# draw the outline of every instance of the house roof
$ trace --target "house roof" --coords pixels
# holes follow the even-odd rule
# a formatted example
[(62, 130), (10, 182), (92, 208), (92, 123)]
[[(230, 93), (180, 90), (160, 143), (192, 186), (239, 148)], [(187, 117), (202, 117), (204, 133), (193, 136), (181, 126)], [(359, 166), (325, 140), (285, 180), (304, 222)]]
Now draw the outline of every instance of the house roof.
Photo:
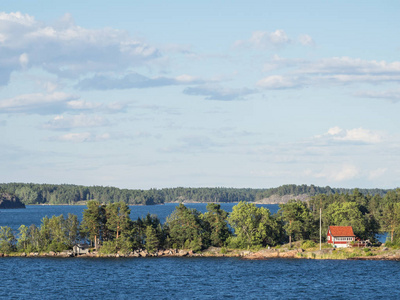
[(339, 237), (337, 236), (346, 237), (354, 237), (355, 235), (353, 231), (352, 226), (329, 226), (329, 229), (332, 235), (332, 236)]

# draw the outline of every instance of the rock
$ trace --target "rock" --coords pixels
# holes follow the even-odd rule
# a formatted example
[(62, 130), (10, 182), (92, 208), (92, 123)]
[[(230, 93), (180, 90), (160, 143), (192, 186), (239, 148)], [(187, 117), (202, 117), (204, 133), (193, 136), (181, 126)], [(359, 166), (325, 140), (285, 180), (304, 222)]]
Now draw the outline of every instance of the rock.
[(0, 253), (0, 257), (3, 257), (5, 255), (2, 253)]
[(324, 249), (318, 250), (312, 252), (313, 254), (318, 255), (328, 254), (332, 254), (333, 251), (335, 251), (335, 248), (328, 248)]
[(24, 251), (22, 254), (21, 252), (21, 257), (26, 257), (27, 255)]
[(385, 247), (381, 250), (383, 251), (387, 251), (390, 250), (386, 247)]
[(184, 250), (179, 250), (178, 255), (179, 256), (186, 256), (190, 253)]
[(253, 203), (258, 204), (279, 204), (286, 203), (293, 199), (299, 200), (305, 202), (303, 201), (308, 201), (310, 198), (310, 196), (306, 194), (294, 195), (293, 194), (280, 196), (281, 195), (274, 194), (267, 198), (263, 198)]
[(51, 256), (56, 256), (56, 253), (53, 251), (51, 251), (47, 254)]
[(138, 254), (142, 257), (147, 257), (148, 255), (148, 253), (144, 251), (142, 251)]
[(279, 257), (289, 258), (293, 258), (297, 257), (298, 250), (297, 252), (297, 250), (290, 250), (285, 252), (279, 253)]
[(12, 209), (25, 208), (25, 204), (22, 203), (19, 198), (12, 194), (4, 192), (0, 192), (0, 209)]
[(66, 250), (64, 251), (60, 252), (62, 253), (57, 254), (62, 257), (72, 257), (74, 256), (72, 251)]
[(247, 256), (253, 253), (250, 251), (242, 251), (241, 253), (240, 251), (240, 256), (245, 257), (243, 256)]
[[(257, 252), (248, 254), (249, 255), (244, 256), (245, 259), (262, 259), (271, 258), (275, 258), (279, 257), (280, 254), (278, 250), (272, 249), (264, 249), (266, 250), (261, 250)], [(242, 251), (241, 255), (243, 253)]]

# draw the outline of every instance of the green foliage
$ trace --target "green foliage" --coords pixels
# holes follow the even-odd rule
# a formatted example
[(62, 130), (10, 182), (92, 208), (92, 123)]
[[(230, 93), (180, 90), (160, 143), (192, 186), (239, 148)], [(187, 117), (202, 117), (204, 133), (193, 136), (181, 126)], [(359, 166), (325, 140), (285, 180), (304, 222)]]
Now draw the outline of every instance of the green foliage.
[(323, 215), (324, 223), (330, 226), (352, 226), (355, 235), (361, 237), (365, 236), (366, 226), (366, 221), (361, 212), (360, 207), (357, 203), (353, 202), (345, 202), (343, 203), (337, 202), (328, 206), (328, 208), (324, 211)]
[(178, 248), (189, 248), (195, 250), (197, 250), (208, 247), (209, 234), (206, 230), (206, 225), (203, 220), (200, 213), (197, 210), (188, 208), (181, 203), (175, 210), (167, 219), (166, 225), (168, 226), (168, 234), (170, 238), (170, 243), (176, 244)]
[(80, 226), (80, 230), (82, 237), (88, 239), (93, 243), (97, 243), (97, 240), (101, 237), (104, 232), (105, 235), (105, 225), (106, 221), (105, 214), (105, 207), (97, 201), (87, 201), (87, 208), (83, 212), (83, 218)]
[(15, 250), (16, 247), (15, 246), (16, 240), (11, 228), (7, 226), (3, 226), (1, 227), (0, 228), (0, 252), (5, 253), (9, 253)]
[(396, 190), (398, 191), (393, 192), (389, 192), (384, 199), (381, 208), (381, 213), (380, 220), (382, 228), (386, 232), (390, 233), (390, 241), (393, 242), (397, 238), (396, 233), (398, 234), (400, 231), (400, 189)]
[(226, 240), (231, 234), (227, 221), (228, 214), (226, 211), (222, 210), (220, 204), (210, 203), (206, 206), (207, 211), (202, 217), (205, 222), (206, 229), (209, 233), (210, 239), (210, 244), (213, 246), (219, 247), (223, 246)]
[(103, 242), (103, 244), (101, 248), (99, 249), (99, 253), (104, 254), (113, 254), (117, 253), (118, 250), (117, 245), (117, 241), (115, 240), (111, 241), (107, 241)]
[(297, 200), (292, 200), (285, 204), (279, 205), (280, 209), (278, 213), (281, 217), (284, 223), (284, 228), (291, 241), (293, 237), (294, 241), (309, 239), (311, 235), (315, 234), (316, 228), (316, 223), (311, 212), (308, 208), (304, 202)]
[(303, 241), (302, 245), (301, 243), (301, 248), (306, 249), (312, 248), (316, 247), (316, 245), (314, 241), (310, 240), (305, 240), (307, 241)]
[(21, 251), (25, 251), (28, 248), (29, 244), (29, 229), (27, 226), (23, 225), (22, 224), (19, 228), (18, 240), (17, 245), (17, 249)]
[(157, 233), (154, 227), (150, 225), (146, 226), (146, 242), (145, 246), (148, 251), (149, 252), (153, 252), (157, 250), (160, 244), (159, 238), (157, 235)]
[(131, 227), (131, 221), (129, 217), (130, 213), (130, 210), (126, 203), (122, 202), (115, 203), (109, 204), (105, 207), (106, 216), (106, 220), (105, 225), (107, 229), (107, 239), (118, 239), (121, 234), (126, 236), (129, 232)]
[(234, 206), (232, 212), (228, 218), (228, 222), (235, 231), (236, 237), (229, 240), (229, 244), (233, 246), (234, 245), (238, 248), (246, 248), (260, 246), (274, 245), (278, 243), (282, 235), (281, 224), (273, 217), (271, 215), (269, 210), (263, 207), (259, 208), (253, 204), (244, 202), (240, 202), (238, 205)]
[[(0, 184), (0, 188), (19, 197), (24, 204), (38, 204), (42, 203), (57, 204), (74, 204), (82, 201), (95, 200), (101, 203), (106, 203), (123, 202), (129, 204), (139, 204), (146, 205), (159, 204), (167, 202), (181, 202), (185, 201), (198, 202), (237, 202), (241, 201), (250, 202), (268, 197), (272, 195), (296, 195), (305, 194), (312, 196), (323, 194), (326, 195), (339, 195), (354, 192), (350, 189), (339, 189), (327, 187), (322, 187), (302, 185), (284, 185), (276, 188), (262, 189), (254, 189), (244, 188), (240, 189), (230, 188), (185, 188), (181, 187), (160, 189), (140, 190), (119, 189), (114, 187), (70, 185), (66, 184), (57, 185), (47, 184), (19, 183), (9, 183), (5, 184)], [(364, 194), (377, 195), (384, 196), (388, 190), (372, 189), (365, 189), (359, 191)]]

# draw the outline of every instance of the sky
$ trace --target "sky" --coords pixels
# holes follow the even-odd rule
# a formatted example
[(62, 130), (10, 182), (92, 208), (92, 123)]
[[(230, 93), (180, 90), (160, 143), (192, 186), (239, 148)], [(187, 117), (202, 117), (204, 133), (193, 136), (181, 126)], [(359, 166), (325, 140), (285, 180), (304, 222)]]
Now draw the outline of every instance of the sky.
[(268, 188), (288, 184), (298, 184), (350, 188), (395, 188), (400, 186), (400, 1), (255, 1), (124, 1), (82, 0), (78, 1), (20, 0), (2, 2), (0, 9), (0, 183), (20, 182), (114, 186), (119, 188), (140, 189), (178, 187), (233, 187)]

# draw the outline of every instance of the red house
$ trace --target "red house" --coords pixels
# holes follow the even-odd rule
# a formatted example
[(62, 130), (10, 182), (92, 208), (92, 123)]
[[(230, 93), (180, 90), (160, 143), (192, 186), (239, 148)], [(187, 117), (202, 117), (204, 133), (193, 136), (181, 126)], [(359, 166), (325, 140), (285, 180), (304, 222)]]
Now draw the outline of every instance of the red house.
[(351, 242), (354, 242), (356, 237), (353, 231), (352, 226), (329, 226), (328, 229), (327, 238), (327, 242), (335, 247), (350, 247)]

